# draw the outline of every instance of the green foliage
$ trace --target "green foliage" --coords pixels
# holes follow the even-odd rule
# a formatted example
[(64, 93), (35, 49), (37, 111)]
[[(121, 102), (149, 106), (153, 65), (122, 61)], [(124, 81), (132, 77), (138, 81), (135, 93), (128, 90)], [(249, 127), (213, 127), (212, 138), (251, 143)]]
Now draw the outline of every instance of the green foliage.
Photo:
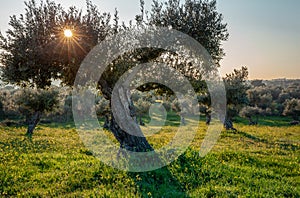
[(297, 80), (291, 81), (284, 82), (286, 83), (281, 82), (277, 84), (272, 81), (266, 81), (264, 86), (257, 86), (253, 84), (251, 80), (252, 85), (251, 89), (248, 90), (247, 93), (249, 101), (249, 106), (254, 107), (258, 107), (262, 109), (261, 114), (264, 115), (277, 115), (275, 116), (281, 115), (285, 115), (284, 112), (285, 107), (288, 102), (289, 101), (293, 99), (300, 99), (299, 90), (300, 92), (299, 87), (297, 83)]
[(247, 83), (248, 75), (248, 71), (247, 67), (242, 67), (240, 70), (236, 69), (230, 74), (226, 74), (226, 77), (223, 78), (225, 84), (227, 96), (227, 102), (230, 106), (232, 104), (235, 105), (239, 105), (247, 104), (248, 100), (246, 92), (249, 88), (249, 86)]
[[(25, 3), (26, 7), (25, 14), (18, 16), (12, 16), (9, 24), (10, 28), (5, 35), (0, 37), (0, 48), (4, 50), (1, 54), (2, 72), (2, 77), (5, 81), (25, 86), (29, 85), (40, 88), (44, 88), (50, 86), (52, 79), (59, 79), (69, 86), (73, 85), (74, 80), (81, 62), (93, 47), (102, 41), (108, 36), (116, 33), (122, 29), (127, 29), (133, 27), (120, 26), (117, 10), (112, 23), (110, 13), (101, 13), (95, 5), (88, 1), (85, 14), (79, 9), (73, 6), (66, 11), (58, 4), (53, 1), (42, 2), (38, 5), (34, 0), (30, 0)], [(179, 6), (179, 1), (176, 0), (167, 2), (164, 7), (156, 1), (153, 2), (152, 8), (149, 12), (149, 18), (144, 17), (145, 12), (143, 0), (141, 3), (141, 14), (136, 17), (137, 24), (142, 28), (150, 26), (170, 26), (174, 29), (184, 32), (197, 40), (207, 49), (217, 64), (224, 55), (221, 42), (227, 40), (228, 36), (226, 26), (223, 22), (222, 15), (216, 11), (216, 1), (192, 1), (188, 0), (183, 4)], [(111, 65), (111, 69), (105, 72), (99, 82), (100, 87), (107, 100), (110, 97), (108, 91), (125, 71), (137, 62), (147, 62), (157, 59), (161, 54), (161, 50), (151, 49), (143, 49), (123, 55)], [(74, 35), (72, 38), (66, 38), (62, 32), (66, 29), (70, 29)], [(185, 64), (182, 71), (191, 70), (189, 65)], [(199, 83), (194, 83), (196, 87), (200, 85)]]
[(256, 107), (247, 106), (243, 108), (240, 112), (240, 116), (244, 117), (249, 119), (249, 123), (250, 125), (255, 124), (259, 124), (257, 123), (258, 121), (258, 117), (255, 122), (254, 120), (253, 122), (252, 118), (253, 116), (257, 116), (256, 117), (260, 115), (262, 111), (260, 108)]
[(72, 96), (70, 92), (69, 94), (65, 95), (61, 95), (65, 98), (61, 99), (60, 103), (64, 103), (59, 107), (62, 112), (59, 117), (63, 117), (61, 116), (62, 114), (64, 118), (63, 121), (68, 122), (72, 120), (73, 121), (72, 103)]
[(204, 1), (186, 0), (183, 4), (178, 0), (167, 1), (164, 3), (154, 0), (151, 10), (149, 20), (149, 24), (157, 26), (170, 27), (177, 30), (187, 34), (196, 40), (207, 49), (210, 54), (218, 66), (219, 62), (223, 57), (225, 55), (222, 48), (222, 42), (228, 40), (227, 24), (223, 23), (223, 18), (222, 14), (218, 13), (216, 5), (216, 0), (209, 1), (207, 0)]
[(134, 104), (136, 108), (136, 111), (139, 116), (143, 116), (147, 114), (148, 114), (150, 106), (151, 106), (151, 102), (148, 101), (143, 99), (144, 98), (139, 98)]
[[(211, 102), (210, 95), (208, 94), (199, 94), (197, 97), (199, 104), (199, 108), (201, 113), (207, 115), (205, 116), (209, 116), (211, 113)], [(209, 120), (208, 123), (206, 124), (209, 124)]]
[[(4, 81), (24, 86), (29, 86), (43, 88), (50, 86), (53, 79), (60, 79), (68, 85), (72, 85), (79, 66), (89, 51), (111, 31), (110, 20), (110, 15), (106, 13), (100, 14), (97, 8), (88, 0), (87, 5), (86, 14), (74, 7), (65, 10), (58, 4), (51, 0), (38, 4), (33, 0), (25, 1), (26, 9), (25, 14), (18, 16), (12, 16), (9, 23), (10, 29), (6, 32), (6, 36), (0, 35), (0, 47), (3, 51), (1, 53), (2, 73), (2, 77)], [(70, 29), (74, 35), (71, 39), (64, 36), (64, 29)]]
[(109, 101), (104, 98), (105, 97), (100, 96), (98, 97), (97, 97), (95, 102), (96, 104), (94, 105), (96, 105), (95, 109), (96, 107), (96, 112), (98, 116), (104, 116), (110, 113), (110, 106)]
[(227, 75), (223, 79), (225, 85), (227, 98), (227, 116), (229, 119), (232, 118), (238, 114), (242, 107), (248, 104), (247, 90), (251, 87), (247, 84), (248, 75), (248, 71), (247, 67), (242, 67), (240, 70), (236, 69), (230, 74), (225, 74)]
[(17, 90), (13, 88), (7, 87), (0, 89), (0, 96), (2, 107), (2, 118), (5, 119), (9, 119), (14, 118), (14, 119), (18, 118), (18, 110), (17, 106), (14, 102), (14, 94), (15, 94)]
[(0, 48), (4, 50), (1, 54), (1, 62), (4, 66), (2, 69), (3, 75), (2, 73), (3, 80), (21, 85), (25, 85), (31, 81), (40, 87), (50, 86), (50, 78), (57, 78), (58, 72), (58, 67), (52, 65), (46, 52), (51, 52), (49, 46), (53, 40), (54, 31), (53, 24), (57, 24), (58, 16), (55, 15), (61, 12), (61, 7), (52, 2), (48, 1), (46, 4), (36, 5), (35, 1), (32, 0), (26, 3), (27, 12), (19, 17), (15, 16), (15, 15), (10, 18), (9, 24), (11, 28), (5, 33), (7, 33), (6, 37), (1, 35), (0, 42)]
[(51, 111), (57, 106), (59, 102), (58, 99), (58, 92), (54, 90), (38, 90), (24, 89), (15, 94), (15, 102), (18, 106), (20, 111), (23, 115), (27, 116), (31, 115), (36, 112), (40, 112), (43, 113)]
[(285, 108), (283, 114), (287, 116), (291, 115), (293, 118), (293, 119), (298, 121), (299, 120), (300, 112), (300, 99), (296, 99), (294, 98), (290, 100), (287, 100), (285, 103)]
[(255, 115), (259, 115), (261, 111), (262, 110), (256, 107), (251, 107), (247, 106), (245, 107), (241, 110), (240, 115), (243, 117), (249, 118)]
[(266, 86), (266, 84), (262, 82), (264, 81), (262, 80), (252, 80), (251, 83), (252, 86), (255, 87), (262, 87)]

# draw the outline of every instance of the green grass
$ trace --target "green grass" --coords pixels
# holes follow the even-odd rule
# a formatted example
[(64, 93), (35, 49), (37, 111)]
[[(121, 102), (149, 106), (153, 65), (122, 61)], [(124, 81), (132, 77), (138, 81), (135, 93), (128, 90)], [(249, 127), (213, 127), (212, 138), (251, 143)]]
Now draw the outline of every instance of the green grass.
[[(289, 126), (289, 124), (292, 120), (288, 117), (270, 116), (258, 116), (258, 125), (263, 126)], [(235, 118), (236, 122), (245, 124), (246, 125), (250, 122), (247, 119), (239, 117)], [(256, 118), (254, 115), (253, 120), (256, 120)]]
[[(114, 169), (104, 164), (91, 155), (90, 151), (85, 148), (72, 124), (58, 125), (54, 124), (38, 126), (31, 141), (24, 137), (25, 128), (0, 127), (0, 197), (125, 197), (300, 197), (300, 126), (287, 126), (279, 123), (286, 121), (277, 117), (279, 124), (267, 124), (272, 120), (261, 122), (265, 124), (254, 126), (245, 126), (243, 119), (235, 126), (239, 131), (223, 131), (220, 138), (212, 151), (204, 158), (199, 157), (199, 151), (207, 126), (201, 121), (199, 129), (194, 140), (187, 151), (175, 161), (168, 166), (155, 171), (140, 173), (130, 173)], [(149, 142), (156, 148), (160, 147), (168, 143), (173, 138), (176, 126), (171, 125), (165, 127), (158, 133), (149, 138)]]

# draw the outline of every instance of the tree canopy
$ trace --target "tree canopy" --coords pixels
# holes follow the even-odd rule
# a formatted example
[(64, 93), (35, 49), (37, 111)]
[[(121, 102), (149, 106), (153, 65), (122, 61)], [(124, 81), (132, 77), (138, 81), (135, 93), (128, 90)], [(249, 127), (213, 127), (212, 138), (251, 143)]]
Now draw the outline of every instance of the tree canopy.
[[(1, 35), (0, 40), (0, 48), (4, 50), (1, 54), (2, 74), (3, 81), (23, 86), (28, 86), (40, 88), (45, 88), (50, 86), (52, 81), (58, 79), (62, 80), (66, 85), (73, 85), (73, 80), (75, 77), (80, 64), (87, 54), (93, 47), (107, 36), (114, 29), (110, 23), (111, 17), (109, 13), (100, 14), (96, 6), (89, 1), (87, 1), (86, 15), (82, 11), (75, 7), (71, 7), (67, 10), (64, 10), (61, 5), (49, 0), (38, 4), (33, 0), (26, 2), (25, 14), (22, 14), (18, 17), (14, 15), (9, 20), (10, 29), (6, 31), (6, 36)], [(63, 34), (66, 29), (72, 31), (73, 36), (69, 38)]]
[[(26, 2), (25, 14), (18, 16), (12, 16), (9, 23), (10, 27), (5, 36), (0, 35), (0, 47), (3, 51), (0, 56), (2, 75), (4, 81), (23, 86), (29, 86), (43, 89), (48, 88), (53, 80), (61, 80), (63, 84), (72, 86), (79, 68), (86, 55), (98, 44), (106, 38), (124, 30), (129, 30), (133, 28), (166, 27), (180, 31), (190, 36), (200, 43), (210, 54), (217, 67), (224, 54), (221, 43), (227, 40), (228, 36), (226, 25), (221, 14), (216, 11), (216, 0), (187, 0), (183, 3), (178, 0), (171, 0), (163, 4), (154, 0), (150, 11), (144, 10), (144, 2), (141, 0), (141, 13), (137, 15), (135, 19), (136, 25), (128, 25), (120, 24), (117, 10), (112, 18), (111, 13), (101, 12), (91, 1), (87, 1), (86, 12), (72, 6), (66, 11), (62, 6), (50, 0), (42, 1), (38, 4), (33, 0)], [(98, 83), (98, 87), (105, 98), (111, 100), (112, 91), (115, 84), (128, 69), (136, 64), (162, 60), (161, 55), (166, 51), (161, 49), (144, 48), (127, 52), (116, 59), (103, 74)], [(110, 128), (122, 147), (132, 150), (143, 150), (152, 149), (144, 138), (134, 137), (121, 130), (111, 115)], [(173, 53), (168, 56), (167, 60), (181, 66), (176, 68), (192, 79), (197, 71), (186, 61), (175, 61), (182, 58)], [(202, 87), (201, 78), (192, 83), (196, 87)], [(133, 102), (127, 101), (130, 106)], [(152, 83), (151, 88), (156, 88)], [(135, 116), (134, 112), (131, 116)]]
[(208, 1), (210, 0), (203, 0), (199, 1), (193, 0), (186, 0), (182, 5), (180, 0), (171, 0), (164, 3), (154, 0), (150, 14), (149, 21), (149, 25), (161, 26), (166, 27), (172, 27), (172, 28), (187, 34), (199, 42), (209, 53), (215, 62), (219, 67), (220, 61), (225, 54), (222, 46), (222, 42), (227, 40), (229, 35), (227, 31), (227, 24), (223, 22), (223, 15), (217, 12), (216, 4), (216, 0)]
[(236, 116), (242, 108), (244, 105), (248, 104), (247, 91), (250, 87), (247, 82), (248, 76), (248, 71), (247, 67), (242, 67), (240, 70), (236, 69), (231, 73), (226, 75), (223, 79), (225, 85), (227, 97), (227, 118), (225, 124), (226, 129), (234, 129), (232, 123), (232, 118)]
[[(62, 6), (50, 0), (38, 4), (33, 0), (25, 2), (26, 8), (26, 12), (18, 17), (14, 15), (11, 18), (9, 24), (11, 28), (6, 32), (6, 36), (1, 35), (0, 40), (0, 48), (4, 50), (1, 54), (2, 71), (3, 73), (2, 78), (4, 81), (24, 86), (29, 85), (33, 87), (44, 88), (50, 85), (53, 80), (58, 79), (62, 80), (65, 84), (72, 86), (79, 67), (82, 61), (92, 48), (108, 36), (114, 34), (123, 29), (130, 28), (125, 26), (119, 25), (119, 19), (117, 10), (112, 20), (111, 14), (105, 12), (101, 13), (97, 7), (88, 0), (85, 14), (79, 9), (75, 7), (71, 7), (67, 10), (63, 10)], [(218, 65), (224, 53), (220, 43), (227, 40), (228, 36), (226, 24), (222, 22), (222, 15), (216, 11), (216, 1), (196, 1), (188, 0), (182, 5), (179, 0), (168, 1), (164, 4), (154, 1), (147, 17), (144, 16), (146, 12), (143, 6), (144, 2), (141, 0), (141, 14), (136, 17), (137, 25), (141, 24), (145, 24), (145, 28), (152, 26), (159, 26), (170, 27), (187, 34), (201, 43), (208, 51)], [(116, 68), (113, 73), (107, 73), (103, 75), (110, 78), (102, 78), (110, 84), (115, 84), (110, 81), (122, 67), (120, 61), (115, 61)], [(149, 61), (160, 55), (152, 52), (152, 58), (150, 52), (143, 50), (144, 56), (139, 59), (139, 61)], [(69, 38), (64, 35), (64, 30), (72, 30), (73, 36)], [(126, 58), (127, 63), (133, 60), (128, 60), (129, 55)]]

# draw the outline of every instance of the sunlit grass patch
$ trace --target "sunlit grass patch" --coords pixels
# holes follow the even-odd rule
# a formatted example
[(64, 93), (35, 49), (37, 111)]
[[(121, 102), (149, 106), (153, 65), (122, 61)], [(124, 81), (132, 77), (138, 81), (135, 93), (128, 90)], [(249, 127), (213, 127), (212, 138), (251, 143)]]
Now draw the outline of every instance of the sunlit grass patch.
[[(92, 151), (85, 147), (76, 129), (70, 125), (40, 125), (31, 140), (24, 137), (27, 128), (5, 127), (0, 127), (0, 196), (47, 197), (154, 197), (206, 197), (210, 196), (221, 197), (245, 197), (249, 196), (266, 197), (300, 197), (300, 139), (299, 126), (248, 126), (241, 123), (236, 124), (237, 131), (222, 131), (218, 140), (210, 153), (203, 158), (199, 156), (199, 150), (207, 131), (207, 127), (204, 122), (200, 122), (199, 127), (188, 150), (176, 160), (166, 167), (154, 171), (142, 173), (130, 173), (112, 168), (101, 162), (94, 156)], [(163, 128), (148, 138), (149, 142), (157, 149), (166, 146), (175, 136), (178, 126), (172, 124)], [(108, 135), (110, 140), (117, 144), (112, 134), (108, 131), (104, 131), (104, 135)], [(103, 143), (100, 136), (96, 141)]]

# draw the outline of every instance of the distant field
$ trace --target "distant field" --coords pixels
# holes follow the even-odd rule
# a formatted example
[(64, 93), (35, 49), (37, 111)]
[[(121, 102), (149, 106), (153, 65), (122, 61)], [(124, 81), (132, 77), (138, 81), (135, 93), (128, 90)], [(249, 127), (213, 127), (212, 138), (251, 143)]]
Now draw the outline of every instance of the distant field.
[[(62, 197), (300, 197), (300, 126), (287, 126), (286, 121), (281, 118), (276, 118), (274, 123), (271, 119), (262, 119), (259, 126), (247, 126), (245, 120), (239, 120), (235, 126), (239, 131), (223, 131), (220, 138), (212, 151), (205, 157), (201, 159), (198, 155), (201, 143), (205, 134), (206, 125), (201, 121), (199, 130), (194, 141), (186, 152), (175, 161), (166, 167), (155, 171), (142, 173), (129, 173), (117, 170), (107, 166), (92, 156), (90, 151), (85, 148), (72, 124), (57, 125), (53, 124), (39, 126), (35, 132), (32, 141), (24, 137), (25, 128), (0, 127), (0, 196), (5, 197), (9, 196), (34, 197), (51, 197), (55, 196)], [(163, 128), (161, 132), (148, 139), (154, 147), (160, 147), (167, 143), (173, 136), (177, 125), (171, 125)]]

